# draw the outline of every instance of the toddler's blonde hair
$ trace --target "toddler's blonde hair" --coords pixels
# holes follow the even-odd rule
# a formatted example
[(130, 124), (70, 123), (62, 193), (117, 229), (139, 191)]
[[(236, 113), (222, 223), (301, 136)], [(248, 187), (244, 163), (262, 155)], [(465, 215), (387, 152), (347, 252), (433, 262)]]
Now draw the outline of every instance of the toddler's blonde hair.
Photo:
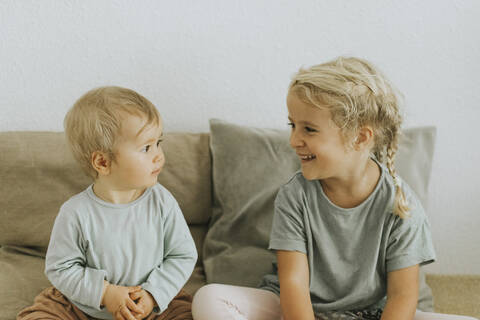
[(68, 144), (72, 152), (74, 157), (79, 163), (86, 174), (96, 179), (98, 174), (91, 164), (91, 159), (93, 152), (98, 151), (107, 153), (115, 161), (115, 157), (113, 148), (120, 132), (123, 117), (125, 114), (145, 117), (147, 121), (143, 129), (152, 124), (159, 125), (161, 120), (159, 112), (151, 102), (147, 99), (133, 90), (114, 86), (108, 86), (90, 90), (77, 100), (73, 106), (67, 113), (64, 120), (65, 132)]
[(345, 140), (351, 143), (361, 127), (368, 125), (374, 129), (374, 144), (372, 152), (379, 162), (385, 162), (390, 174), (393, 178), (396, 190), (393, 212), (402, 218), (409, 216), (409, 209), (404, 192), (401, 188), (395, 169), (394, 161), (398, 146), (402, 117), (399, 111), (399, 100), (396, 91), (386, 78), (370, 63), (362, 59), (351, 57), (340, 57), (332, 61), (301, 70), (294, 76), (288, 91), (295, 94), (304, 102), (322, 108), (328, 107), (331, 112), (333, 122), (340, 128)]

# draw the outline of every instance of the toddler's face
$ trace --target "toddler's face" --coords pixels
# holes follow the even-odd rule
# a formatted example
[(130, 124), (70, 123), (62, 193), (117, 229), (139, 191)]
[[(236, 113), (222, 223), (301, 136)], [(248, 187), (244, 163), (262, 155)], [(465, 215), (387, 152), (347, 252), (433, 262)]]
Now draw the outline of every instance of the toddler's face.
[(345, 163), (349, 159), (348, 155), (349, 151), (346, 147), (339, 127), (335, 125), (331, 118), (331, 113), (327, 108), (323, 109), (308, 104), (299, 99), (295, 93), (290, 92), (287, 97), (287, 104), (291, 129), (290, 143), (292, 148), (294, 148), (301, 161), (302, 173), (307, 180), (335, 178), (344, 174)]
[(162, 126), (161, 122), (157, 125), (153, 123), (146, 126), (146, 117), (127, 115), (122, 122), (121, 132), (115, 144), (114, 149), (115, 159), (111, 165), (111, 177), (117, 187), (125, 190), (130, 189), (143, 189), (153, 185), (157, 182), (157, 178), (163, 167), (165, 160), (163, 152), (160, 143), (162, 136)]

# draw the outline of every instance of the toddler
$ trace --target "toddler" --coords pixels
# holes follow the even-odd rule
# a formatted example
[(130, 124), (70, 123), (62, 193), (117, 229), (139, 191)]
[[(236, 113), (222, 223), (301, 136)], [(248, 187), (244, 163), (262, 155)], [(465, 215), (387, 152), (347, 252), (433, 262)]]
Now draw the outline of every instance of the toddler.
[[(84, 191), (72, 197), (63, 204), (55, 221), (47, 251), (45, 272), (53, 287), (45, 289), (35, 300), (34, 305), (21, 311), (16, 319), (119, 319), (126, 320), (145, 319), (191, 319), (189, 295), (181, 290), (193, 270), (197, 257), (195, 245), (178, 204), (172, 195), (156, 181), (165, 161), (160, 143), (162, 139), (162, 120), (155, 106), (145, 98), (132, 90), (116, 87), (103, 87), (89, 91), (76, 102), (65, 117), (65, 131), (68, 143), (75, 158), (88, 175), (92, 177), (93, 183)], [(175, 312), (165, 310), (175, 308)]]
[(266, 320), (363, 319), (459, 319), (467, 317), (429, 313), (417, 311), (419, 266), (431, 263), (435, 258), (428, 221), (421, 204), (413, 191), (396, 173), (394, 162), (402, 121), (396, 94), (386, 78), (369, 62), (356, 58), (339, 58), (333, 61), (298, 71), (290, 85), (287, 97), (288, 117), (291, 130), (290, 143), (301, 162), (301, 172), (296, 173), (279, 191), (276, 199), (269, 249), (276, 250), (278, 267), (276, 274), (266, 275), (260, 289), (213, 284), (201, 288), (194, 297), (192, 312), (195, 320), (232, 319)]

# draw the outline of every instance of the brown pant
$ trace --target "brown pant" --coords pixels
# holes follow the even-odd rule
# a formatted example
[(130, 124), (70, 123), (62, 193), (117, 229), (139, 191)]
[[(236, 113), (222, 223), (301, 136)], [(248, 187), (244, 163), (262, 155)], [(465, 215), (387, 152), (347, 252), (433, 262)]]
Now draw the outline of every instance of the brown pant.
[[(20, 311), (17, 316), (17, 320), (36, 320), (40, 319), (63, 320), (97, 320), (85, 314), (73, 304), (59, 291), (53, 287), (49, 287), (42, 291), (34, 300), (34, 304)], [(192, 320), (191, 308), (192, 296), (182, 290), (177, 295), (171, 302), (166, 310), (159, 315), (149, 315), (145, 320)]]

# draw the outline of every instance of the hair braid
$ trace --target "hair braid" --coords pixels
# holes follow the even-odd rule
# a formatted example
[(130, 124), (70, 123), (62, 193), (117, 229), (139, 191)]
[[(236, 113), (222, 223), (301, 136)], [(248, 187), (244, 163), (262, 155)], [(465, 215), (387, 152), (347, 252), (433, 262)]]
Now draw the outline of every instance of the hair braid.
[(398, 146), (398, 134), (395, 129), (392, 135), (390, 142), (388, 144), (386, 152), (386, 165), (389, 172), (393, 179), (396, 191), (395, 194), (393, 213), (397, 215), (401, 218), (405, 218), (411, 215), (409, 213), (410, 210), (404, 193), (399, 183), (394, 164), (395, 156)]

